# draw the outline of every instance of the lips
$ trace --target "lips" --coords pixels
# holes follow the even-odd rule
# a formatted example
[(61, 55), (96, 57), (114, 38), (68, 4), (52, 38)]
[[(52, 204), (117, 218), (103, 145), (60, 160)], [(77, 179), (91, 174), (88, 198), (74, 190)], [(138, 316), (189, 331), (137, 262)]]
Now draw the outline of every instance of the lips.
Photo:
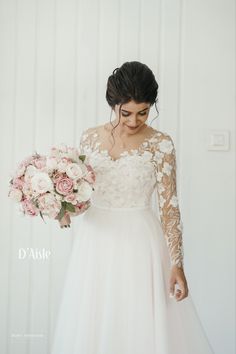
[(138, 127), (139, 126), (134, 127), (126, 126), (130, 129), (137, 129)]

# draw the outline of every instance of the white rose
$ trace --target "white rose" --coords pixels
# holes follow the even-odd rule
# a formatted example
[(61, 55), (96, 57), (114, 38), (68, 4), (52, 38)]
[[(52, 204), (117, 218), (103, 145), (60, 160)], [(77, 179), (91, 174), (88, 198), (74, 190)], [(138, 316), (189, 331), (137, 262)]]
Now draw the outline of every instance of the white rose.
[(9, 197), (14, 200), (18, 202), (20, 202), (22, 198), (22, 192), (20, 190), (16, 189), (12, 189), (9, 193)]
[(26, 169), (25, 176), (27, 177), (31, 177), (35, 175), (39, 170), (34, 166), (33, 165), (29, 165)]
[(71, 163), (67, 166), (66, 171), (66, 173), (69, 178), (74, 179), (78, 179), (82, 177), (83, 175), (83, 171), (80, 166), (76, 163)]
[(57, 159), (54, 157), (47, 157), (46, 164), (47, 169), (50, 171), (55, 170), (53, 169), (57, 169)]
[(77, 197), (79, 201), (85, 201), (89, 200), (93, 190), (90, 184), (86, 181), (82, 181), (82, 182), (78, 187)]
[(65, 173), (68, 165), (68, 162), (61, 160), (63, 161), (61, 161), (57, 164), (57, 168), (58, 172), (64, 173), (64, 171)]
[(79, 160), (78, 156), (78, 152), (77, 149), (73, 148), (68, 148), (68, 150), (67, 157), (72, 160), (77, 162)]
[(47, 173), (41, 172), (39, 172), (32, 177), (31, 181), (32, 185), (32, 189), (37, 193), (45, 193), (48, 191), (52, 191), (53, 189), (53, 184)]

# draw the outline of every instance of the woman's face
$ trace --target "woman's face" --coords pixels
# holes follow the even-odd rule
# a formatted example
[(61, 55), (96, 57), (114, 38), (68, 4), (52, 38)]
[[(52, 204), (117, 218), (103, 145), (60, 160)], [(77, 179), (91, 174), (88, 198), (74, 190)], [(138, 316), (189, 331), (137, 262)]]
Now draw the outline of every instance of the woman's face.
[[(121, 109), (120, 120), (120, 128), (126, 132), (130, 134), (134, 134), (140, 130), (144, 126), (149, 114), (150, 108), (150, 103), (137, 103), (133, 100), (129, 102), (122, 105)], [(119, 109), (120, 105), (116, 105), (115, 107), (116, 119), (117, 124), (119, 121)]]

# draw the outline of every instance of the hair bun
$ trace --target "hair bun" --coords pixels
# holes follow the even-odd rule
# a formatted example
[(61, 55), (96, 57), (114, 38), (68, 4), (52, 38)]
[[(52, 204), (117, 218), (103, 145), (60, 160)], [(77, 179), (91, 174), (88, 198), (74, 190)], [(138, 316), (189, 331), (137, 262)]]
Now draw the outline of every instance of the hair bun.
[(119, 67), (115, 68), (113, 71), (113, 75), (117, 74), (116, 73), (119, 69)]
[(149, 67), (145, 64), (141, 63), (137, 61), (133, 61), (124, 63), (119, 67), (115, 68), (112, 73), (109, 77), (107, 81), (106, 95), (106, 99), (110, 107), (114, 108), (116, 104), (127, 103), (132, 99), (138, 103), (142, 102), (146, 102), (152, 105), (155, 103), (157, 97), (158, 89), (158, 84), (153, 73)]

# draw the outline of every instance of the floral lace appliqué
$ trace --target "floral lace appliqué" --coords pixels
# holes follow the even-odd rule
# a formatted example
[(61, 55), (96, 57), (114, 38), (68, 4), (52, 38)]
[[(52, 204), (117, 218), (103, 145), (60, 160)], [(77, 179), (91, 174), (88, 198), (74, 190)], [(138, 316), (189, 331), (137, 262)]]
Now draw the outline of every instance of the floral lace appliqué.
[(183, 266), (184, 253), (182, 236), (183, 226), (178, 202), (176, 182), (176, 152), (172, 138), (166, 133), (154, 130), (153, 134), (145, 139), (138, 149), (132, 149), (129, 151), (123, 151), (118, 158), (114, 159), (111, 157), (106, 149), (100, 150), (100, 145), (99, 136), (96, 127), (87, 129), (82, 133), (79, 146), (81, 153), (86, 155), (87, 162), (93, 166), (97, 177), (94, 193), (92, 197), (94, 203), (109, 207), (129, 207), (142, 206), (150, 204), (151, 196), (154, 190), (157, 190), (160, 220), (169, 251), (171, 265)]

